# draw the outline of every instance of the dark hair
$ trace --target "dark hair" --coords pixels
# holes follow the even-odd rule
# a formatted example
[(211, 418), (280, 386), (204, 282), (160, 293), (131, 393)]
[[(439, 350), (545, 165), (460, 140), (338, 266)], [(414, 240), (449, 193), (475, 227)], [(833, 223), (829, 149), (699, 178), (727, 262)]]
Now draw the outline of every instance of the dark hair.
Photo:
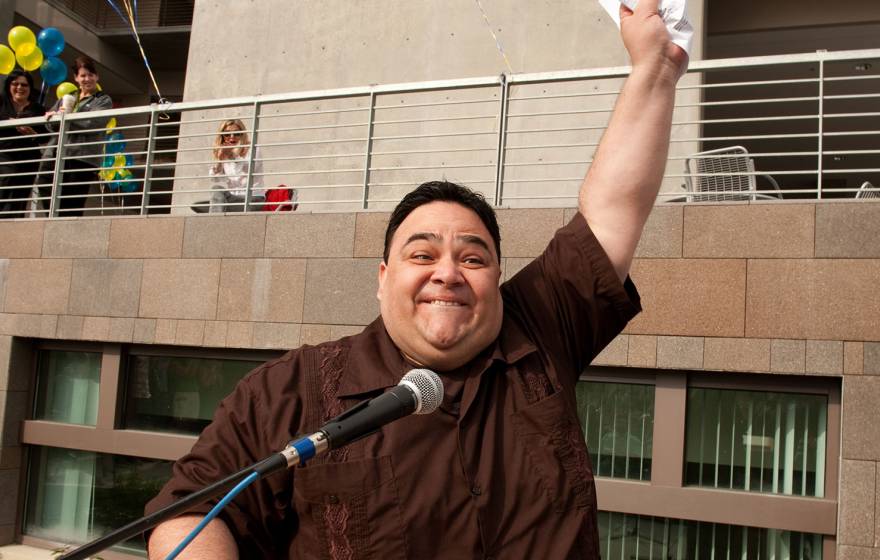
[(501, 256), (500, 243), (500, 234), (495, 212), (485, 199), (483, 195), (459, 184), (445, 181), (431, 181), (422, 184), (405, 196), (398, 204), (392, 212), (386, 231), (384, 245), (383, 259), (387, 264), (392, 239), (397, 230), (410, 213), (422, 205), (437, 201), (456, 203), (474, 212), (480, 219), (492, 237), (499, 260)]
[(10, 88), (11, 85), (14, 80), (19, 77), (24, 76), (29, 85), (29, 101), (32, 102), (36, 99), (37, 93), (34, 87), (34, 81), (32, 76), (30, 73), (20, 69), (13, 69), (6, 77), (4, 81), (2, 96), (5, 102), (11, 103)]
[(72, 68), (74, 75), (77, 75), (80, 69), (80, 68), (84, 68), (90, 72), (90, 73), (97, 74), (96, 63), (93, 59), (87, 56), (82, 55), (77, 57), (74, 62)]

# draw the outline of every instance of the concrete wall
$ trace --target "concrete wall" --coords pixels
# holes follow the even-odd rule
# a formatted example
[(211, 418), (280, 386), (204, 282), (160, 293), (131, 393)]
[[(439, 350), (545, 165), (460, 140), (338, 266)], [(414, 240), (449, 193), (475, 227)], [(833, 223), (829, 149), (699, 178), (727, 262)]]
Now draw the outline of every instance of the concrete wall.
[[(354, 333), (377, 315), (376, 276), (387, 213), (365, 213), (168, 217), (130, 217), (43, 221), (0, 222), (0, 373), (0, 416), (4, 424), (0, 461), (0, 484), (6, 497), (17, 492), (21, 466), (17, 424), (26, 413), (26, 389), (18, 376), (5, 375), (18, 338), (107, 341), (234, 348), (288, 348)], [(876, 404), (880, 399), (880, 302), (876, 295), (876, 281), (880, 276), (880, 203), (852, 202), (792, 204), (662, 205), (655, 208), (639, 247), (632, 274), (641, 291), (645, 310), (597, 359), (597, 364), (646, 368), (748, 372), (766, 375), (808, 374), (844, 379), (838, 548), (839, 558), (868, 558), (880, 550), (880, 441), (875, 436)], [(555, 230), (572, 215), (573, 209), (500, 210), (506, 278), (517, 271), (539, 252)], [(8, 541), (14, 520), (0, 516), (0, 535)]]
[[(202, 0), (196, 3), (193, 19), (185, 99), (192, 100), (367, 85), (496, 75), (509, 72), (477, 4), (472, 0), (423, 0), (415, 2), (308, 0), (293, 3), (277, 0), (245, 3), (222, 0)], [(481, 0), (482, 7), (511, 64), (514, 73), (523, 73), (625, 65), (627, 59), (615, 26), (598, 3), (573, 0)], [(702, 1), (690, 2), (689, 11), (692, 21), (702, 22)], [(698, 58), (703, 44), (699, 37), (694, 50)]]

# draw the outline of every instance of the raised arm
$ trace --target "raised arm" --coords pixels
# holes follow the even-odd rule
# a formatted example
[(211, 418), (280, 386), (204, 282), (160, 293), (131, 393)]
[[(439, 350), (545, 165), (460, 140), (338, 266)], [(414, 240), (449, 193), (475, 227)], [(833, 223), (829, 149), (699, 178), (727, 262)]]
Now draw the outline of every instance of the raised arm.
[(668, 149), (676, 83), (686, 68), (687, 55), (681, 48), (672, 43), (664, 23), (658, 13), (658, 0), (640, 0), (634, 12), (621, 5), (621, 33), (632, 62), (632, 71), (621, 91), (609, 124), (598, 147), (579, 194), (579, 208), (611, 261), (621, 280), (626, 278), (644, 225), (652, 208), (662, 180)]

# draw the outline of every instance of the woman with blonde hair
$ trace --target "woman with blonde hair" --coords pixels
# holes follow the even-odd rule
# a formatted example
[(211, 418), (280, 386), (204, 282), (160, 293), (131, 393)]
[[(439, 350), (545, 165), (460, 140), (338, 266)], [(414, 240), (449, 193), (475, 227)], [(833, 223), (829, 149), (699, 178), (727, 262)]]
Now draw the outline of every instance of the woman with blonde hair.
[[(251, 145), (245, 126), (240, 119), (229, 119), (222, 123), (214, 143), (213, 156), (214, 163), (208, 172), (213, 179), (210, 213), (244, 211), (244, 204), (247, 187)], [(254, 164), (250, 204), (247, 210), (260, 210), (265, 199), (262, 177), (262, 165), (254, 151)]]

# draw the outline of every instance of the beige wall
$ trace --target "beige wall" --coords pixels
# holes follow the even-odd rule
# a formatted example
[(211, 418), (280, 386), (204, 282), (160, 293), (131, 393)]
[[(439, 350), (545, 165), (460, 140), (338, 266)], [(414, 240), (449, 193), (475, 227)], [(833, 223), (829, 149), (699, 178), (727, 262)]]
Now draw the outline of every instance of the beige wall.
[[(26, 413), (26, 389), (6, 374), (18, 338), (107, 341), (235, 348), (288, 348), (354, 333), (378, 314), (374, 293), (386, 213), (364, 213), (167, 217), (0, 222), (0, 392), (0, 416), (5, 424), (0, 457), (0, 489), (15, 494), (21, 467), (17, 424)], [(632, 273), (642, 293), (645, 312), (597, 358), (597, 364), (629, 367), (833, 376), (843, 379), (843, 429), (838, 545), (839, 558), (862, 558), (877, 554), (880, 442), (875, 436), (876, 404), (880, 399), (880, 304), (875, 283), (880, 274), (880, 203), (850, 201), (838, 203), (798, 204), (660, 205), (651, 216)], [(573, 209), (500, 210), (506, 278), (534, 257)], [(0, 536), (11, 536), (14, 519), (0, 516)]]
[[(191, 37), (185, 99), (194, 100), (379, 84), (461, 78), (509, 73), (476, 2), (472, 0), (423, 0), (412, 2), (326, 0), (238, 2), (230, 0), (205, 0), (196, 2)], [(515, 73), (525, 73), (625, 65), (627, 59), (615, 26), (597, 2), (573, 0), (484, 0), (480, 1)], [(702, 2), (692, 0), (689, 10), (692, 21), (702, 21)], [(695, 53), (701, 52), (701, 42), (698, 37)]]

